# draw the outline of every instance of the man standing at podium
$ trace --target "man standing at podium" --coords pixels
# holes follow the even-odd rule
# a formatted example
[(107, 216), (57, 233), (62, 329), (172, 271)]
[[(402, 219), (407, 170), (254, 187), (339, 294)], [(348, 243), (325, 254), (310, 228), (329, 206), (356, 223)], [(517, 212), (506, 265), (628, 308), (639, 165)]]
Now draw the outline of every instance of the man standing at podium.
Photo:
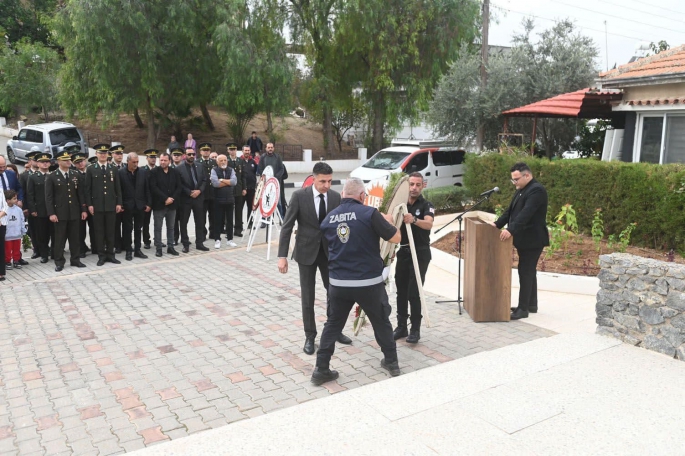
[[(413, 264), (407, 232), (406, 224), (410, 223), (416, 250), (417, 259), (422, 285), (431, 259), (430, 244), (430, 232), (433, 226), (434, 214), (434, 206), (422, 197), (423, 184), (423, 176), (418, 172), (409, 174), (409, 199), (407, 203), (407, 213), (404, 217), (404, 222), (400, 228), (401, 236), (400, 248), (397, 254), (397, 261), (395, 279), (397, 291), (397, 315), (398, 325), (393, 334), (395, 341), (406, 336), (406, 342), (414, 344), (420, 340), (421, 311), (421, 300)], [(407, 320), (409, 316), (411, 323), (411, 330), (407, 331)], [(408, 314), (408, 302), (411, 307), (411, 315)]]
[(549, 246), (549, 235), (546, 223), (548, 197), (545, 187), (535, 180), (530, 168), (527, 164), (521, 162), (516, 164), (510, 169), (511, 175), (511, 182), (516, 186), (516, 191), (508, 208), (492, 225), (501, 228), (507, 225), (501, 232), (500, 238), (503, 242), (513, 236), (513, 243), (519, 255), (518, 271), (520, 286), (518, 307), (512, 309), (511, 319), (516, 320), (529, 317), (529, 312), (537, 313), (538, 307), (536, 272), (538, 260), (545, 246)]

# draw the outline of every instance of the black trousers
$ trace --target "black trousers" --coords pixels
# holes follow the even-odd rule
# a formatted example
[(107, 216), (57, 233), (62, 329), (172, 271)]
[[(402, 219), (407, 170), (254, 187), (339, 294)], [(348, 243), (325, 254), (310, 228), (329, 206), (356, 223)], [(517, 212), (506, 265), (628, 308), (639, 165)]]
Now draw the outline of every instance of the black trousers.
[[(397, 291), (397, 316), (398, 326), (406, 328), (408, 316), (408, 303), (411, 307), (411, 330), (419, 330), (422, 318), (420, 294), (418, 288), (410, 250), (408, 247), (401, 247), (398, 252), (397, 257), (397, 262), (395, 274), (395, 283)], [(425, 276), (431, 259), (422, 259), (417, 253), (417, 257), (422, 286), (425, 281)]]
[(234, 207), (235, 209), (234, 230), (236, 234), (242, 234), (243, 230), (243, 215), (242, 217), (243, 211), (244, 197), (242, 196), (242, 192), (236, 192), (235, 199), (235, 203)]
[(50, 241), (50, 231), (53, 225), (50, 221), (48, 217), (30, 217), (34, 219), (34, 231), (35, 245), (38, 252), (42, 259), (47, 259), (50, 253), (49, 245)]
[(354, 288), (350, 287), (338, 287), (331, 284), (329, 288), (329, 315), (323, 330), (317, 355), (316, 367), (327, 368), (335, 349), (335, 344), (347, 321), (354, 304), (358, 303), (365, 313), (372, 325), (376, 341), (381, 348), (387, 362), (397, 362), (397, 355), (396, 344), (393, 338), (393, 330), (389, 318), (391, 311), (384, 283), (371, 286)]
[[(329, 290), (329, 280), (328, 259), (321, 245), (315, 261), (312, 265), (305, 265), (298, 262), (300, 280), (302, 316), (305, 334), (307, 338), (316, 336), (317, 332), (314, 307), (315, 299), (316, 271), (319, 270), (325, 290)], [(330, 306), (327, 305), (327, 316), (329, 316)]]
[(152, 211), (148, 212), (145, 212), (143, 216), (142, 240), (145, 245), (151, 244), (150, 225), (152, 218)]
[[(253, 209), (254, 200), (255, 194), (255, 189), (247, 189), (247, 193), (246, 194), (243, 198), (243, 207), (247, 206), (246, 216), (249, 220), (249, 217)], [(242, 210), (241, 208), (241, 212), (242, 214)]]
[[(213, 199), (205, 199), (203, 206), (203, 223), (204, 233), (205, 239), (214, 239), (215, 206)], [(208, 229), (205, 227), (208, 220)]]
[(537, 309), (538, 305), (537, 294), (537, 286), (536, 273), (537, 263), (544, 248), (535, 248), (533, 249), (517, 249), (519, 257), (518, 269), (519, 281), (520, 283), (518, 308), (527, 312), (530, 308)]
[(196, 245), (202, 244), (206, 240), (204, 232), (205, 228), (204, 209), (204, 198), (198, 198), (186, 200), (181, 203), (181, 222), (180, 226), (181, 234), (181, 241), (184, 246), (189, 246), (190, 242), (187, 227), (190, 217), (192, 211), (193, 218), (195, 226), (195, 233), (196, 237), (195, 242)]
[(179, 240), (181, 235), (181, 230), (180, 230), (182, 214), (183, 210), (182, 204), (180, 204), (179, 203), (177, 211), (176, 209), (176, 214), (174, 222), (174, 243), (178, 243)]
[(145, 212), (144, 210), (132, 209), (134, 210), (125, 210), (123, 213), (123, 217), (122, 248), (127, 252), (139, 251), (141, 248), (141, 242), (142, 228)]
[(226, 240), (233, 240), (233, 227), (234, 205), (233, 203), (224, 204), (216, 202), (214, 212), (215, 217), (214, 230), (214, 240), (220, 240), (222, 232), (225, 226), (226, 236)]
[(102, 259), (109, 259), (114, 258), (114, 254), (116, 214), (115, 211), (106, 211), (97, 212), (93, 215), (96, 246), (98, 255)]
[(122, 212), (116, 214), (115, 223), (115, 242), (114, 240), (115, 249), (122, 250), (123, 246), (122, 232), (123, 222), (124, 213)]
[(28, 225), (27, 233), (31, 241), (34, 253), (38, 252), (36, 244), (35, 235), (35, 229), (34, 224), (35, 222), (34, 217), (29, 214), (26, 218)]
[(73, 220), (64, 220), (54, 223), (55, 234), (54, 247), (54, 252), (53, 256), (56, 266), (64, 266), (66, 261), (64, 255), (65, 247), (67, 240), (69, 241), (70, 263), (74, 264), (80, 261), (80, 218)]

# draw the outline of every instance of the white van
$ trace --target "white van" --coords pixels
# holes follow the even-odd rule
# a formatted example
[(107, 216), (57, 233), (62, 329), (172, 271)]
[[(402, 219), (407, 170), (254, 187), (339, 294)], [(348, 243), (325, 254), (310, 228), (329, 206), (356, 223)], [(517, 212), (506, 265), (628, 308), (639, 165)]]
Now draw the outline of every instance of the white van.
[(463, 186), (463, 164), (466, 152), (462, 149), (453, 146), (420, 148), (417, 146), (403, 145), (389, 147), (378, 152), (360, 167), (351, 172), (350, 177), (356, 177), (362, 179), (367, 184), (375, 180), (385, 186), (391, 174), (401, 172), (407, 173), (420, 172), (427, 182), (427, 188), (432, 188), (448, 186)]

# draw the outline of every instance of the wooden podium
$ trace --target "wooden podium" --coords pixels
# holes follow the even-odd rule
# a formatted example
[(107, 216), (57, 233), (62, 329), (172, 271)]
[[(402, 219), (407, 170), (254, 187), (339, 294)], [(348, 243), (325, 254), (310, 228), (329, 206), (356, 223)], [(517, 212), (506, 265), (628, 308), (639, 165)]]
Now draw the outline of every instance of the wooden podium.
[(512, 239), (503, 242), (499, 240), (500, 230), (477, 218), (465, 218), (464, 281), (464, 308), (475, 322), (497, 322), (510, 321), (512, 262)]

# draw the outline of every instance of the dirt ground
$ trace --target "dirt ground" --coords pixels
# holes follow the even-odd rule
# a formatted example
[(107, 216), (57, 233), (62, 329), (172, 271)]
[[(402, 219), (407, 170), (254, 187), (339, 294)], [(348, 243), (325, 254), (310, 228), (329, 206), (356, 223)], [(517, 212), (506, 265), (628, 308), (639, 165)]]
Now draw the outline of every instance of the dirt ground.
[[(596, 276), (600, 271), (598, 263), (599, 255), (617, 252), (620, 250), (615, 245), (610, 249), (606, 241), (602, 242), (600, 252), (596, 251), (592, 238), (584, 236), (576, 236), (568, 242), (566, 251), (562, 248), (548, 257), (546, 249), (538, 263), (538, 271), (588, 276)], [(458, 257), (457, 233), (455, 232), (449, 234), (432, 244), (432, 246)], [(658, 259), (664, 261), (669, 261), (668, 253), (651, 249), (629, 246), (625, 253), (647, 258)], [(671, 260), (677, 263), (685, 264), (685, 259), (676, 253)], [(515, 249), (512, 249), (512, 262), (515, 269), (518, 264), (518, 257)]]
[[(121, 114), (117, 124), (104, 129), (99, 124), (77, 119), (67, 120), (57, 113), (51, 120), (64, 120), (69, 121), (78, 127), (88, 139), (91, 146), (99, 142), (120, 142), (126, 146), (126, 152), (141, 152), (147, 148), (147, 128), (140, 129), (136, 125), (135, 120), (132, 114)], [(278, 138), (277, 143), (291, 145), (301, 145), (303, 149), (312, 149), (312, 160), (319, 160), (324, 154), (322, 126), (305, 119), (288, 116), (282, 118), (274, 118), (274, 127)], [(227, 126), (228, 115), (220, 108), (208, 107), (216, 131), (209, 131), (201, 121), (195, 122), (198, 126), (184, 132), (184, 138), (176, 138), (182, 144), (188, 133), (192, 133), (194, 138), (198, 143), (207, 141), (213, 144), (217, 150), (225, 151), (223, 145), (232, 139), (228, 133)], [(267, 126), (266, 115), (260, 114), (254, 118), (247, 128), (246, 135), (254, 130), (266, 145), (268, 139), (266, 132)], [(343, 143), (343, 151), (341, 155), (336, 142), (334, 157), (325, 158), (357, 158), (357, 150)], [(161, 131), (154, 147), (165, 150), (170, 140), (171, 131)], [(42, 117), (37, 114), (28, 114), (26, 124), (43, 123)], [(17, 119), (7, 119), (10, 126), (16, 127)], [(197, 110), (193, 112), (193, 117), (201, 119), (201, 112)]]

